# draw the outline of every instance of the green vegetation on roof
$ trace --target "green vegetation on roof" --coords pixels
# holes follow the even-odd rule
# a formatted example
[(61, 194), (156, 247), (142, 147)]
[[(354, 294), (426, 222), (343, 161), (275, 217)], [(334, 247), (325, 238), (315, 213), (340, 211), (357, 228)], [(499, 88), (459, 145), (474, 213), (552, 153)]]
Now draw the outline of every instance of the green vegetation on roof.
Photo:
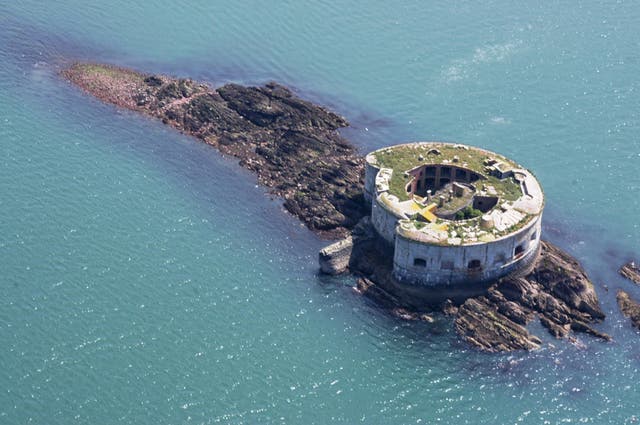
[[(426, 143), (424, 144), (402, 145), (380, 150), (373, 153), (378, 163), (381, 167), (393, 169), (393, 174), (389, 183), (389, 192), (397, 197), (401, 201), (409, 199), (405, 188), (412, 177), (404, 172), (419, 166), (427, 164), (443, 164), (445, 160), (452, 161), (454, 157), (458, 156), (458, 163), (449, 162), (448, 165), (467, 168), (487, 178), (475, 183), (476, 187), (481, 190), (487, 185), (494, 187), (502, 200), (513, 201), (517, 200), (522, 194), (519, 184), (512, 178), (499, 179), (488, 174), (485, 170), (486, 166), (484, 162), (487, 158), (491, 157), (503, 162), (508, 168), (519, 168), (518, 164), (502, 156), (470, 147), (451, 144)], [(428, 152), (433, 149), (437, 149), (439, 154)], [(418, 158), (422, 156), (422, 161)]]

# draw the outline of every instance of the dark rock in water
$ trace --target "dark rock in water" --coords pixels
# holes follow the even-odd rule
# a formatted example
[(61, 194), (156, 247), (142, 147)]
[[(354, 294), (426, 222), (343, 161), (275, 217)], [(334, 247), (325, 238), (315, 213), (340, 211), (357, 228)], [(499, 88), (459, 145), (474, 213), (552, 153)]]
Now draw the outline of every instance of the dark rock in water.
[(605, 333), (599, 331), (595, 329), (586, 323), (581, 321), (573, 321), (571, 324), (571, 329), (578, 332), (586, 333), (599, 338), (607, 341), (611, 341), (612, 337)]
[(491, 352), (519, 350), (524, 349), (529, 350), (541, 347), (541, 342), (539, 338), (529, 333), (525, 327), (516, 323), (498, 311), (495, 305), (485, 297), (469, 298), (459, 309), (455, 322), (456, 331), (465, 340), (481, 350)]
[(423, 313), (419, 313), (402, 308), (395, 308), (390, 311), (393, 315), (401, 319), (409, 321), (423, 321), (428, 323), (432, 323), (435, 321), (432, 316)]
[[(602, 321), (605, 316), (601, 309), (593, 286), (577, 261), (548, 242), (542, 241), (541, 253), (532, 270), (525, 276), (502, 279), (490, 288), (487, 297), (479, 297), (480, 302), (471, 313), (464, 307), (472, 300), (467, 300), (458, 313), (456, 320), (456, 328), (463, 338), (480, 349), (494, 351), (499, 348), (504, 351), (535, 348), (528, 332), (522, 325), (529, 323), (535, 315), (539, 316), (541, 324), (556, 338), (567, 338), (571, 331), (587, 333), (605, 340), (611, 340), (610, 336), (594, 329), (588, 324)], [(481, 310), (490, 315), (490, 319), (482, 318)], [(505, 329), (509, 330), (510, 338), (505, 338)], [(480, 326), (484, 327), (481, 332), (476, 330)]]
[(362, 295), (364, 295), (375, 301), (381, 306), (390, 310), (398, 308), (404, 308), (397, 298), (383, 289), (372, 281), (364, 277), (362, 277), (357, 280), (357, 284), (355, 288), (355, 291)]
[(560, 305), (553, 310), (565, 313), (576, 319), (582, 318), (587, 322), (604, 320), (605, 315), (601, 308), (593, 285), (588, 278), (585, 271), (574, 258), (548, 242), (543, 241), (541, 254), (532, 271), (525, 277), (529, 282), (538, 284), (547, 293), (554, 298)]
[(287, 88), (272, 81), (263, 87), (247, 87), (236, 84), (230, 84), (220, 87), (217, 91), (229, 106), (251, 122), (259, 126), (277, 128), (293, 131), (305, 132), (312, 128), (317, 128), (323, 130), (333, 130), (348, 126), (348, 122), (344, 118), (297, 97)]
[(439, 309), (443, 313), (447, 316), (454, 316), (458, 313), (459, 307), (453, 304), (453, 303), (450, 299), (446, 299), (441, 305)]
[(540, 322), (554, 337), (559, 338), (566, 338), (569, 334), (572, 326), (568, 323), (562, 324), (555, 321), (545, 316), (540, 316)]
[(526, 278), (535, 281), (559, 301), (563, 301), (571, 310), (571, 314), (580, 314), (585, 316), (587, 320), (603, 320), (605, 316), (599, 305), (598, 299), (592, 284), (589, 280), (584, 270), (576, 260), (563, 251), (545, 241), (542, 245), (542, 253), (532, 272)]
[(488, 291), (487, 300), (496, 307), (499, 312), (514, 322), (523, 326), (529, 323), (533, 318), (533, 312), (528, 308), (513, 301), (507, 300), (505, 296), (494, 288)]
[(626, 317), (630, 319), (634, 327), (640, 330), (640, 303), (631, 298), (627, 292), (620, 290), (617, 294), (617, 302), (622, 312)]
[(619, 269), (619, 273), (623, 276), (627, 278), (637, 284), (640, 284), (640, 266), (633, 261), (631, 261), (624, 265)]

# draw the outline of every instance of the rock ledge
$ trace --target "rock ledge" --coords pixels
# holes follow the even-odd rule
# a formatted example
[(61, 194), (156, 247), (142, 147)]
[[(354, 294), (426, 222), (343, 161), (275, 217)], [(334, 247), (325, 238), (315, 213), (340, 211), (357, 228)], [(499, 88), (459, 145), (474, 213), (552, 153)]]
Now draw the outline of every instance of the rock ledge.
[(640, 284), (640, 268), (635, 261), (631, 261), (624, 265), (619, 269), (619, 273), (623, 276), (637, 284)]
[(611, 340), (610, 336), (595, 329), (592, 325), (601, 321), (605, 318), (593, 286), (583, 269), (575, 259), (548, 242), (542, 241), (541, 250), (531, 269), (499, 280), (483, 288), (474, 287), (475, 293), (470, 293), (468, 287), (456, 292), (451, 287), (443, 290), (417, 291), (394, 280), (391, 274), (392, 266), (388, 249), (375, 234), (367, 216), (354, 230), (351, 246), (351, 258), (345, 262), (341, 251), (340, 264), (347, 264), (344, 268), (333, 272), (349, 271), (359, 276), (356, 291), (375, 300), (392, 314), (404, 319), (419, 319), (426, 313), (441, 312), (454, 317), (454, 325), (457, 332), (464, 340), (481, 350), (492, 352), (535, 349), (541, 346), (540, 338), (530, 333), (525, 327), (536, 318), (555, 338), (565, 338), (575, 342), (574, 332), (585, 333), (607, 341)]

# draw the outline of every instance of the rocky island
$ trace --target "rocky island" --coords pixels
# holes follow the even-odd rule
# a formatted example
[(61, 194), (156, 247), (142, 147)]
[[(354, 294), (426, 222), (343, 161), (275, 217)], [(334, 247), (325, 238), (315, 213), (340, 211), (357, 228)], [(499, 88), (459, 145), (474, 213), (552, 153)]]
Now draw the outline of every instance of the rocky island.
[[(339, 115), (297, 97), (288, 89), (276, 83), (255, 87), (227, 84), (217, 88), (191, 80), (143, 73), (108, 65), (77, 63), (60, 72), (64, 78), (102, 101), (147, 115), (216, 147), (221, 153), (237, 157), (241, 165), (255, 173), (259, 182), (274, 194), (283, 198), (285, 208), (323, 238), (346, 238), (320, 252), (322, 270), (333, 274), (349, 271), (359, 276), (356, 290), (374, 299), (399, 317), (429, 319), (428, 313), (439, 311), (455, 316), (455, 328), (464, 340), (484, 351), (504, 351), (539, 348), (541, 341), (524, 327), (537, 317), (553, 336), (572, 338), (571, 332), (583, 332), (608, 340), (608, 336), (598, 331), (591, 325), (604, 319), (593, 285), (577, 261), (549, 243), (541, 241), (528, 251), (526, 272), (506, 274), (482, 283), (481, 290), (474, 293), (442, 293), (426, 298), (397, 290), (393, 257), (370, 218), (370, 197), (365, 197), (364, 161), (349, 142), (337, 132), (349, 123)], [(539, 238), (539, 228), (535, 226), (536, 242)], [(475, 268), (478, 264), (470, 261), (469, 267)]]

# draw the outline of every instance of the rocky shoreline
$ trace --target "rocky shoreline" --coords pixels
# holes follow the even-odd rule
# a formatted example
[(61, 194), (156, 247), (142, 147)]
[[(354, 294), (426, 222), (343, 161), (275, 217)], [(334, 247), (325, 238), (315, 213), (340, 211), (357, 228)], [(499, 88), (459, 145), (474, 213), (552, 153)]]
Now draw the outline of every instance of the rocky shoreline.
[(338, 273), (348, 271), (359, 276), (356, 291), (374, 300), (383, 308), (401, 318), (411, 320), (423, 319), (436, 311), (454, 317), (454, 326), (461, 338), (482, 351), (494, 352), (537, 349), (541, 344), (540, 338), (530, 333), (525, 327), (536, 319), (555, 337), (575, 341), (575, 333), (585, 333), (610, 342), (610, 336), (595, 329), (592, 325), (605, 319), (593, 286), (585, 272), (576, 260), (548, 242), (542, 241), (542, 247), (532, 268), (520, 274), (506, 277), (484, 287), (465, 288), (456, 293), (451, 289), (438, 293), (430, 291), (428, 296), (396, 282), (391, 274), (392, 266), (385, 246), (376, 235), (367, 217), (354, 229), (353, 235), (322, 250), (320, 254), (320, 263), (327, 272)]
[(390, 256), (368, 221), (368, 210), (363, 195), (363, 160), (352, 145), (338, 133), (338, 129), (349, 126), (345, 118), (297, 97), (288, 89), (276, 83), (255, 87), (227, 84), (217, 88), (190, 80), (142, 73), (109, 65), (78, 63), (60, 72), (64, 78), (100, 100), (159, 119), (166, 124), (216, 147), (221, 153), (237, 157), (241, 165), (255, 173), (259, 182), (274, 194), (283, 198), (286, 209), (305, 223), (308, 228), (324, 238), (346, 238), (320, 252), (321, 269), (326, 273), (333, 274), (349, 271), (358, 276), (357, 291), (374, 299), (397, 316), (406, 319), (432, 320), (429, 313), (440, 312), (454, 317), (456, 330), (463, 339), (479, 349), (491, 352), (538, 348), (542, 341), (524, 327), (536, 318), (556, 337), (573, 339), (573, 332), (584, 332), (609, 341), (610, 337), (591, 326), (605, 318), (592, 285), (577, 261), (549, 243), (545, 243), (532, 269), (523, 275), (509, 277), (482, 288), (480, 294), (477, 287), (452, 293), (442, 293), (431, 299), (425, 299), (394, 281), (391, 272)]

